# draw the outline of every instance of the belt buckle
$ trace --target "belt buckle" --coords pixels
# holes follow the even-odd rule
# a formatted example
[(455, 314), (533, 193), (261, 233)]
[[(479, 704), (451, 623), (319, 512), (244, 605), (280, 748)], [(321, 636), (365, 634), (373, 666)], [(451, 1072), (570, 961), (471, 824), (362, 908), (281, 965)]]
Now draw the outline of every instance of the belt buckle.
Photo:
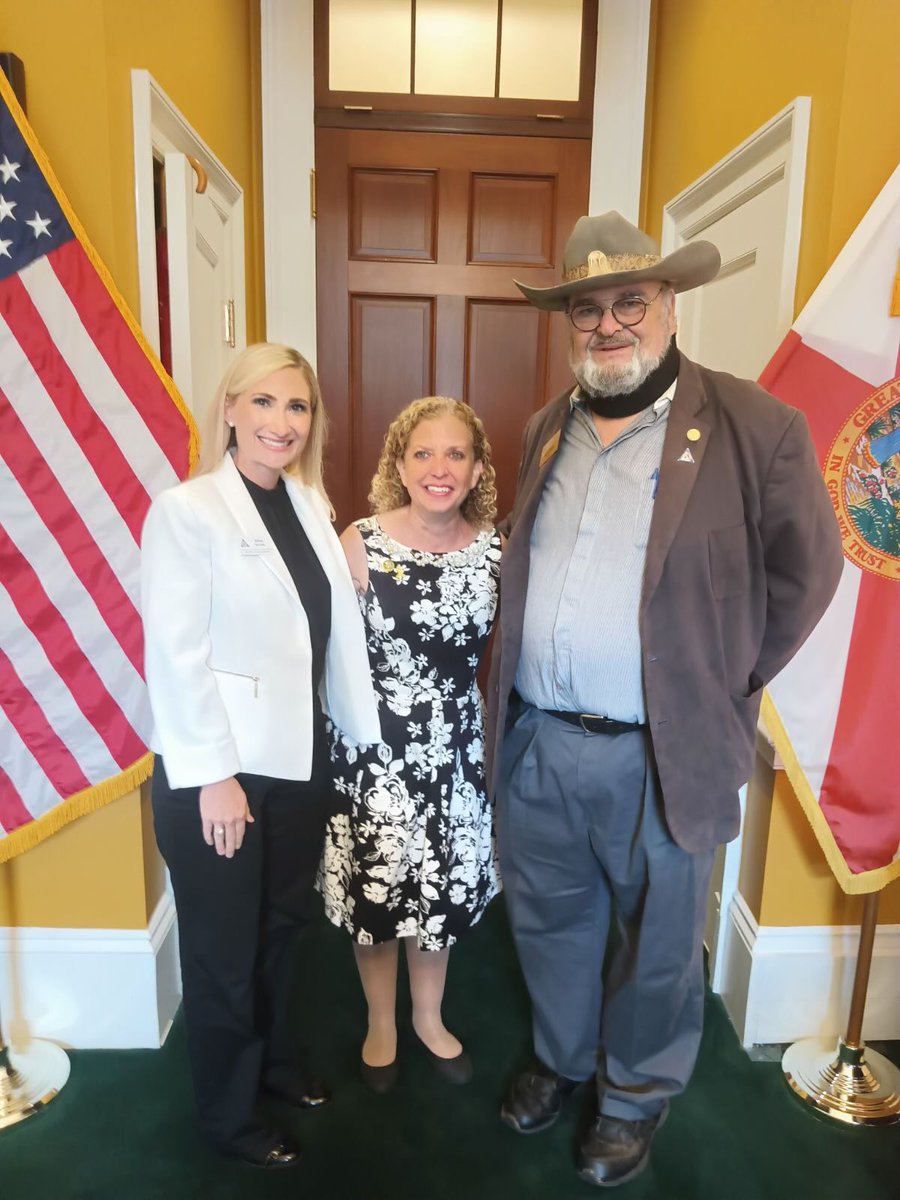
[(603, 722), (605, 719), (595, 714), (580, 713), (579, 716), (579, 723), (584, 733), (588, 733), (596, 732), (588, 728), (585, 722), (586, 720)]

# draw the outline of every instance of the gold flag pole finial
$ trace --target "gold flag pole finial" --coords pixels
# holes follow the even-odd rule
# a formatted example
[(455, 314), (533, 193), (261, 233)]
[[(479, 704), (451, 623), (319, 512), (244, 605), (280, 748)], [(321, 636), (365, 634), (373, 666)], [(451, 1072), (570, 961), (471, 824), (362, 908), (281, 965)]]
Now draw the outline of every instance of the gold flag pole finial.
[(805, 1039), (790, 1046), (783, 1056), (782, 1067), (787, 1083), (806, 1103), (833, 1118), (859, 1127), (900, 1123), (900, 1071), (888, 1059), (866, 1047), (861, 1034), (878, 911), (879, 892), (866, 894), (861, 926), (855, 978), (846, 1035), (838, 1040), (837, 1048), (830, 1039)]

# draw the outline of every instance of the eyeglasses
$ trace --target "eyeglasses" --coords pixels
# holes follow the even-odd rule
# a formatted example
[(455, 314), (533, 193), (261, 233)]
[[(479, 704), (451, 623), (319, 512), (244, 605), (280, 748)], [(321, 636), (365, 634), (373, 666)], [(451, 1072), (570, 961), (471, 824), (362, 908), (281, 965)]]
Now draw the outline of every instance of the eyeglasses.
[(620, 326), (628, 328), (639, 324), (644, 318), (648, 307), (666, 290), (664, 285), (649, 301), (637, 295), (621, 297), (608, 306), (592, 303), (577, 305), (568, 311), (569, 320), (575, 328), (583, 332), (592, 332), (599, 328), (605, 312), (609, 311)]

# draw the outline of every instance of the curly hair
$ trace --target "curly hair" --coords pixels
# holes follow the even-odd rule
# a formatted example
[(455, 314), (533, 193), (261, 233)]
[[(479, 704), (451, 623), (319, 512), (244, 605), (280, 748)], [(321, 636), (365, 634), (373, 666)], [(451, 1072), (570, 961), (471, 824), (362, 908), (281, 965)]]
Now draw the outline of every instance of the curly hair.
[(445, 414), (456, 417), (463, 422), (471, 434), (475, 460), (483, 464), (481, 476), (462, 504), (461, 513), (465, 520), (476, 529), (488, 528), (496, 524), (497, 500), (494, 469), (491, 463), (491, 451), (482, 422), (468, 404), (445, 396), (432, 396), (413, 401), (395, 417), (388, 429), (376, 472), (373, 477), (368, 500), (374, 514), (384, 513), (407, 505), (410, 501), (409, 494), (401, 480), (396, 463), (405, 455), (413, 430), (424, 420)]

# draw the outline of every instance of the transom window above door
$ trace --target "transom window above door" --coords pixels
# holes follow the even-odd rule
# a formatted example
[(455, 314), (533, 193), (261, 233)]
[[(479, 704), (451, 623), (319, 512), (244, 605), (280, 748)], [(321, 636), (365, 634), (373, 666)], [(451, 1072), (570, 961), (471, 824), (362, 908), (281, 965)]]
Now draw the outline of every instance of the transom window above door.
[(316, 0), (316, 124), (426, 129), (490, 130), (496, 120), (525, 125), (520, 132), (589, 137), (597, 30), (597, 0)]

